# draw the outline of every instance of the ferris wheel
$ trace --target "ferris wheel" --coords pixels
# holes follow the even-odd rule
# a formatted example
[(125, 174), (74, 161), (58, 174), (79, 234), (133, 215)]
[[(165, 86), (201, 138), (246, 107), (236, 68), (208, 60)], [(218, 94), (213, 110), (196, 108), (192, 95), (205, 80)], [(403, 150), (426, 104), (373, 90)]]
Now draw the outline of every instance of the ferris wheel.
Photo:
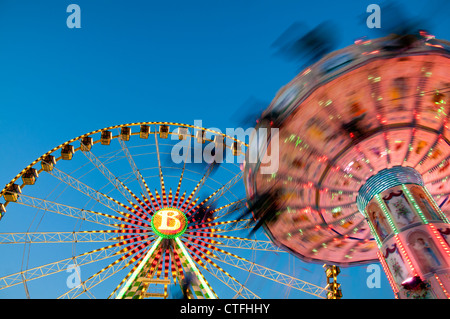
[[(258, 232), (249, 236), (252, 219), (239, 219), (239, 213), (246, 205), (242, 165), (247, 145), (239, 140), (216, 131), (196, 126), (166, 122), (142, 122), (113, 126), (91, 132), (72, 139), (54, 148), (34, 161), (13, 178), (1, 192), (0, 251), (2, 255), (0, 266), (0, 298), (251, 298), (301, 298), (310, 297), (325, 298), (327, 292), (322, 274), (303, 268), (300, 262), (288, 253), (274, 245), (264, 233)], [(214, 160), (200, 163), (194, 154), (202, 156), (211, 155)], [(308, 276), (315, 284), (299, 279)], [(221, 154), (223, 161), (220, 165), (216, 158)]]

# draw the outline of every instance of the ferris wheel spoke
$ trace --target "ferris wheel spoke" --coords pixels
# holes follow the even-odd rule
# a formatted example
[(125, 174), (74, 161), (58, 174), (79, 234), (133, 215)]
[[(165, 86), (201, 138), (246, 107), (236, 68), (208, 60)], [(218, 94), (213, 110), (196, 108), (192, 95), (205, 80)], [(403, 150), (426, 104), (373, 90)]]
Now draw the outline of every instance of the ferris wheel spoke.
[(217, 238), (220, 238), (219, 241), (214, 240), (214, 245), (220, 247), (245, 249), (254, 250), (273, 252), (280, 253), (287, 253), (286, 251), (276, 246), (270, 241), (266, 241), (251, 239), (237, 237), (227, 236), (217, 236)]
[(217, 248), (216, 247), (214, 255), (211, 258), (222, 262), (255, 275), (268, 279), (290, 288), (296, 289), (308, 294), (321, 298), (326, 298), (323, 296), (327, 291), (327, 289), (301, 280), (291, 276), (247, 260), (246, 259)]
[(113, 211), (122, 215), (123, 213), (122, 209), (125, 208), (118, 204), (118, 202), (113, 200), (108, 196), (88, 186), (82, 182), (68, 174), (54, 167), (52, 171), (49, 172), (51, 175), (65, 183), (70, 186), (74, 189), (105, 206)]
[[(118, 259), (106, 266), (83, 282), (78, 286), (73, 288), (58, 298), (75, 298), (84, 293), (104, 280), (117, 272), (140, 260), (148, 246), (147, 240), (143, 242), (135, 239), (131, 239), (99, 249), (106, 249), (112, 246), (121, 246), (126, 244), (130, 244), (122, 248), (119, 251), (116, 255), (121, 255)], [(147, 239), (147, 236), (141, 236), (141, 239)]]
[(136, 178), (132, 171), (128, 173), (124, 174), (119, 177), (120, 180), (126, 185), (133, 182)]
[(149, 188), (145, 180), (135, 162), (125, 142), (123, 141), (119, 138), (119, 142), (121, 146), (121, 148), (132, 170), (134, 175), (140, 186), (142, 193), (143, 194), (147, 194), (149, 191), (150, 193)]
[(241, 200), (233, 202), (215, 209), (211, 212), (213, 217), (206, 220), (206, 222), (216, 221), (228, 216), (229, 215), (242, 209), (246, 207), (246, 199), (241, 199)]
[[(252, 219), (239, 219), (235, 220), (229, 220), (220, 222), (208, 223), (204, 223), (200, 225), (198, 225), (188, 226), (186, 232), (198, 231), (204, 229), (210, 229), (210, 231), (215, 232), (213, 233), (220, 232), (229, 231), (247, 228), (251, 226), (249, 224), (254, 220)], [(246, 225), (248, 226), (243, 226)], [(219, 227), (221, 228), (216, 228)]]
[(206, 222), (211, 222), (217, 220), (226, 216), (234, 212), (238, 211), (246, 206), (246, 199), (240, 199), (242, 200), (235, 201), (215, 209), (211, 210), (210, 213), (212, 217), (209, 217), (205, 219), (203, 217), (197, 220), (195, 215), (199, 213), (200, 204), (192, 210), (190, 215), (191, 217), (190, 223), (194, 225), (199, 225)]
[(257, 264), (231, 253), (217, 247), (211, 243), (206, 243), (196, 240), (198, 241), (194, 241), (197, 246), (203, 246), (203, 248), (209, 250), (208, 254), (212, 259), (219, 260), (230, 265), (263, 277), (274, 281), (280, 284), (286, 285), (288, 287), (300, 290), (307, 293), (323, 298), (320, 294), (327, 290), (326, 289), (303, 281), (293, 277)]
[(105, 164), (100, 161), (100, 159), (93, 154), (91, 150), (82, 152), (91, 163), (107, 178), (111, 185), (112, 185), (122, 194), (124, 198), (126, 198), (130, 205), (136, 206), (136, 203), (140, 205), (139, 200), (135, 194), (118, 178), (105, 166)]
[[(127, 218), (131, 217), (133, 218), (137, 218), (146, 221), (140, 217), (137, 211), (127, 206), (107, 195), (94, 189), (73, 177), (68, 174), (63, 172), (55, 167), (49, 173), (56, 178), (62, 181), (76, 190), (101, 204), (115, 212)], [(123, 212), (128, 210), (130, 213)]]
[(46, 211), (82, 220), (115, 228), (117, 228), (117, 222), (122, 221), (126, 221), (127, 219), (89, 210), (82, 209), (38, 198), (29, 196), (28, 195), (20, 194), (17, 199), (16, 203), (27, 206)]
[(117, 255), (120, 251), (118, 247), (114, 246), (110, 246), (109, 248), (95, 250), (72, 257), (29, 269), (13, 274), (5, 276), (0, 278), (0, 290), (14, 286), (23, 282), (24, 280), (29, 281), (37, 279), (61, 272), (61, 271), (65, 271), (74, 265), (81, 266), (107, 259)]
[(251, 229), (253, 228), (253, 224), (254, 220), (252, 219), (244, 219), (240, 220), (235, 220), (229, 223), (216, 225), (211, 227), (211, 230), (215, 233), (222, 233), (240, 230)]
[[(190, 210), (190, 209), (196, 205), (200, 198), (196, 198), (196, 199), (192, 201), (188, 198), (181, 207), (181, 210), (185, 211), (185, 212)], [(191, 219), (192, 213), (193, 212), (190, 212), (185, 214), (189, 221)], [(203, 202), (199, 204), (198, 203), (198, 207), (202, 207), (201, 206)]]
[(155, 139), (155, 143), (157, 152), (157, 157), (159, 174), (161, 190), (162, 194), (162, 201), (163, 203), (167, 203), (166, 193), (165, 188), (164, 179), (162, 171), (162, 167), (161, 162), (160, 153), (158, 140), (156, 131), (155, 129), (154, 135)]
[(122, 151), (120, 150), (114, 150), (114, 151), (101, 155), (98, 156), (98, 157), (105, 165), (113, 163), (118, 160), (122, 159), (124, 157), (120, 155)]
[[(109, 181), (127, 200), (134, 209), (134, 214), (138, 216), (140, 219), (149, 221), (149, 220), (141, 207), (144, 207), (145, 204), (117, 177), (90, 151), (85, 151), (84, 154), (91, 162)], [(119, 140), (124, 143), (120, 138)], [(128, 207), (126, 208), (131, 211)]]
[(246, 198), (242, 198), (242, 199), (235, 201), (215, 209), (211, 212), (215, 215), (213, 219), (217, 219), (222, 218), (245, 207), (246, 207), (247, 200)]
[(88, 243), (105, 242), (116, 241), (118, 238), (118, 234), (110, 231), (80, 231), (78, 232), (28, 232), (6, 233), (0, 233), (0, 244), (32, 244), (63, 243)]
[[(186, 203), (191, 203), (191, 199), (195, 197), (199, 192), (202, 187), (208, 178), (214, 167), (214, 164), (210, 164), (200, 180), (199, 181), (191, 193), (188, 197), (185, 203), (186, 206), (188, 204)], [(188, 207), (186, 211), (187, 212), (189, 212), (190, 208), (195, 205), (194, 203), (191, 207)]]
[(193, 206), (187, 209), (186, 212), (186, 216), (188, 217), (194, 213), (201, 207), (205, 205), (207, 206), (207, 208), (214, 204), (217, 200), (233, 187), (237, 182), (242, 179), (243, 173), (241, 170), (239, 173), (238, 173), (225, 184), (223, 185), (204, 200), (202, 202), (192, 209)]
[(227, 191), (239, 181), (242, 177), (242, 171), (239, 172), (239, 173), (234, 176), (231, 180), (214, 192), (208, 197), (196, 206), (195, 207), (195, 203), (198, 199), (194, 202), (190, 202), (192, 203), (186, 208), (187, 204), (185, 204), (189, 201), (185, 201), (187, 202), (182, 206), (185, 208), (186, 216), (189, 220), (201, 207), (207, 206), (205, 207), (208, 208), (212, 206), (216, 200), (218, 200)]
[(236, 220), (232, 220), (221, 222), (214, 223), (218, 225), (211, 225), (211, 229), (212, 229), (214, 233), (220, 233), (239, 230), (248, 229), (253, 227), (253, 225), (254, 219), (249, 218), (249, 219)]
[[(55, 213), (84, 221), (95, 223), (114, 228), (124, 227), (128, 224), (135, 225), (139, 223), (133, 218), (119, 217), (94, 211), (81, 209), (66, 205), (42, 199), (20, 194), (16, 202), (16, 203), (42, 210), (46, 212), (50, 212)], [(151, 227), (144, 223), (143, 222), (142, 225)]]
[[(185, 171), (186, 165), (188, 158), (188, 156), (189, 152), (186, 152), (186, 155), (184, 161), (182, 170), (180, 176), (177, 186), (177, 188), (175, 194), (175, 199), (177, 199), (176, 207), (179, 207), (180, 204), (178, 198), (179, 200), (179, 195), (182, 182)], [(190, 143), (191, 139), (189, 139), (189, 150), (190, 148)]]
[[(136, 247), (128, 253), (122, 256), (118, 259), (91, 276), (86, 280), (82, 282), (77, 286), (71, 289), (67, 292), (60, 296), (58, 299), (74, 299), (87, 292), (94, 287), (101, 283), (108, 278), (132, 264), (142, 258), (142, 254), (138, 254), (139, 251), (144, 250), (146, 246), (142, 244)], [(135, 257), (129, 258), (134, 255)]]
[(200, 257), (204, 261), (201, 265), (204, 269), (223, 283), (236, 293), (243, 298), (248, 299), (260, 299), (257, 295), (243, 285), (239, 281), (218, 265), (209, 258), (198, 248), (188, 242), (184, 241), (187, 248), (194, 254)]
[(210, 206), (228, 191), (242, 179), (243, 175), (243, 171), (242, 170), (239, 172), (226, 183), (208, 197), (205, 202), (206, 203)]
[[(208, 255), (213, 254), (212, 250), (225, 251), (221, 248), (233, 248), (249, 250), (256, 251), (254, 250), (280, 253), (284, 253), (288, 254), (288, 252), (277, 247), (270, 241), (255, 240), (251, 239), (228, 236), (218, 235), (212, 234), (211, 237), (207, 236), (203, 236), (199, 235), (195, 237), (186, 237), (186, 240), (190, 241), (189, 248), (191, 245), (195, 245), (201, 248), (204, 252), (209, 249), (207, 253)], [(214, 240), (219, 237), (220, 241)], [(215, 248), (211, 248), (214, 246)]]
[(125, 268), (127, 266), (122, 266), (121, 264), (117, 264), (116, 267), (111, 266), (105, 271), (93, 277), (90, 281), (81, 283), (77, 286), (59, 297), (57, 299), (73, 299), (77, 298), (83, 294), (92, 295), (89, 290), (115, 274)]

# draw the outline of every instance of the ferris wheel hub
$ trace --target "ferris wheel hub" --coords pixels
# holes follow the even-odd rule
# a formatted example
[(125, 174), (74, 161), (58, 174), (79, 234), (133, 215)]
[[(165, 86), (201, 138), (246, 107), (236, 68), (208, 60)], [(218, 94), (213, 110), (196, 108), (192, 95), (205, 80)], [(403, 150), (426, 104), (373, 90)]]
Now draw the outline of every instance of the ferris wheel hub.
[(151, 223), (152, 228), (156, 234), (164, 238), (169, 239), (173, 239), (178, 237), (182, 235), (185, 231), (188, 223), (186, 215), (182, 211), (177, 208), (173, 207), (167, 207), (156, 211), (152, 218)]

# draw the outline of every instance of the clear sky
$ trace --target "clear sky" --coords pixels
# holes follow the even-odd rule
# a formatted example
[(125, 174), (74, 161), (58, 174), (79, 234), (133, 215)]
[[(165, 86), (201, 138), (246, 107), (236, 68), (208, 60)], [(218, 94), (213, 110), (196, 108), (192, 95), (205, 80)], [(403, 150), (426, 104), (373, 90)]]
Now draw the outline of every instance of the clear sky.
[[(194, 120), (203, 120), (203, 127), (216, 127), (222, 129), (240, 126), (240, 115), (252, 110), (241, 110), (249, 98), (270, 102), (279, 88), (291, 80), (299, 71), (295, 65), (275, 57), (271, 45), (284, 30), (295, 22), (301, 22), (310, 28), (329, 19), (339, 27), (339, 48), (352, 44), (355, 39), (364, 36), (375, 37), (375, 33), (364, 24), (367, 6), (372, 3), (383, 4), (375, 0), (365, 1), (245, 0), (188, 1), (48, 0), (43, 1), (21, 0), (0, 0), (0, 185), (5, 185), (28, 164), (55, 146), (72, 138), (93, 130), (116, 124), (145, 121), (167, 121), (193, 124)], [(415, 1), (396, 1), (407, 15), (427, 18), (432, 26), (431, 32), (439, 38), (450, 39), (450, 30), (445, 12), (449, 12), (448, 5), (440, 11), (444, 1)], [(367, 273), (364, 267), (344, 269), (341, 279), (345, 298), (392, 298), (393, 294), (383, 273), (381, 288), (369, 289), (366, 284)], [(66, 7), (73, 2), (81, 7), (81, 29), (68, 29)]]

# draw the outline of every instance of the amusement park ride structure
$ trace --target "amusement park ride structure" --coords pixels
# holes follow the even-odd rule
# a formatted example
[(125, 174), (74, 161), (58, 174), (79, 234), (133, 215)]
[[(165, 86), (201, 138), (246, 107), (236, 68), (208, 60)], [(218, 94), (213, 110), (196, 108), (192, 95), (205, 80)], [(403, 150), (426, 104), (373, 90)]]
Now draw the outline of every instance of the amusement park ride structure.
[[(250, 202), (269, 191), (277, 191), (284, 207), (271, 216), (266, 216), (264, 228), (274, 242), (306, 261), (325, 263), (344, 267), (380, 261), (397, 298), (450, 298), (450, 233), (448, 199), (450, 192), (449, 175), (450, 154), (449, 97), (450, 42), (437, 39), (425, 32), (415, 35), (390, 36), (373, 40), (361, 39), (353, 45), (327, 55), (301, 73), (280, 90), (258, 123), (257, 128), (279, 126), (278, 138), (280, 159), (278, 171), (272, 175), (262, 174), (264, 156), (257, 164), (247, 163), (245, 170), (245, 181)], [(267, 155), (271, 152), (271, 143), (267, 143)]]
[[(0, 289), (23, 287), (26, 297), (44, 291), (61, 298), (91, 297), (96, 295), (105, 298), (169, 298), (177, 286), (185, 298), (218, 298), (224, 291), (215, 285), (223, 285), (228, 298), (261, 298), (267, 293), (298, 291), (322, 298), (342, 298), (337, 276), (341, 267), (380, 262), (397, 298), (450, 298), (450, 208), (448, 199), (450, 195), (450, 128), (449, 124), (450, 60), (450, 43), (422, 32), (416, 35), (391, 36), (372, 40), (360, 39), (350, 46), (327, 55), (301, 73), (280, 90), (255, 128), (277, 128), (279, 133), (267, 136), (266, 152), (255, 161), (210, 163), (198, 171), (185, 161), (178, 165), (166, 159), (180, 143), (187, 143), (187, 150), (198, 148), (242, 159), (247, 158), (255, 141), (246, 144), (233, 137), (201, 127), (170, 122), (143, 122), (112, 126), (85, 134), (61, 144), (35, 160), (12, 179), (0, 193), (0, 229), (16, 229), (21, 225), (23, 230), (0, 233), (1, 248), (25, 245), (22, 256), (12, 249), (9, 253), (19, 259), (0, 269), (17, 268), (12, 274), (0, 273)], [(328, 284), (323, 287), (300, 280), (291, 266), (286, 274), (286, 264), (295, 260), (294, 255), (307, 262), (324, 264)], [(260, 206), (249, 219), (241, 219), (232, 214), (245, 209), (267, 193), (276, 193), (282, 208), (270, 213)], [(279, 166), (276, 172), (265, 174), (265, 169), (274, 139), (279, 150)], [(72, 284), (60, 279), (70, 265), (90, 276)], [(264, 231), (247, 237), (255, 218), (262, 218)], [(281, 266), (276, 271), (265, 263), (274, 253)], [(60, 254), (62, 259), (44, 263), (50, 244), (52, 255)], [(32, 285), (49, 277), (59, 278), (42, 285)], [(276, 286), (269, 289), (266, 282)]]

